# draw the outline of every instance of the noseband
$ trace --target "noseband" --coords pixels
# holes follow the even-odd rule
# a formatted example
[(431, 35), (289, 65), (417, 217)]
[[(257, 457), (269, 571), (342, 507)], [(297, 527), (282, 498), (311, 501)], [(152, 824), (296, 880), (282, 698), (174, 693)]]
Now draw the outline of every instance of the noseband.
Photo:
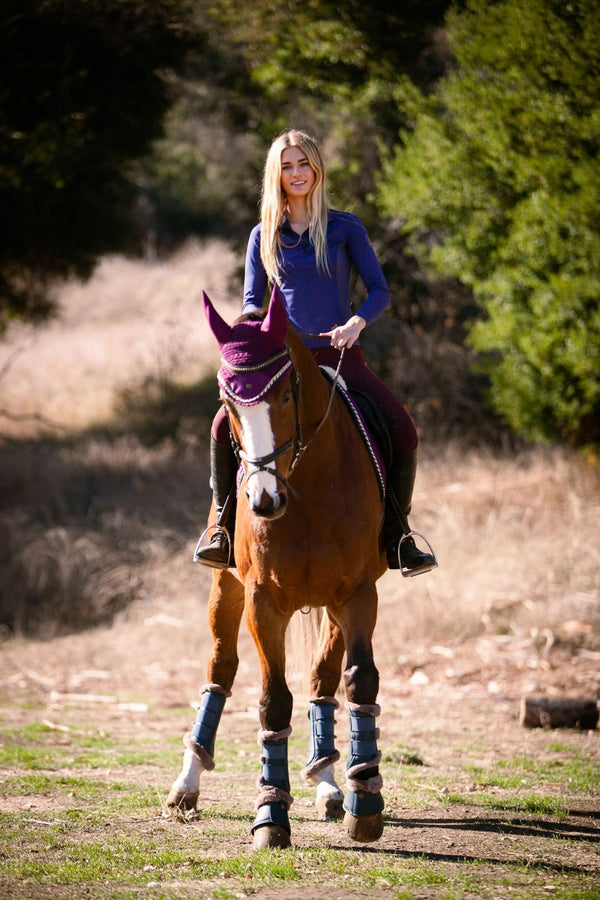
[[(252, 366), (236, 366), (222, 360), (222, 366), (236, 374), (267, 369), (284, 356), (284, 361), (268, 384), (274, 384), (285, 370), (291, 366), (290, 377), (295, 416), (295, 431), (291, 438), (268, 454), (261, 457), (252, 458), (247, 455), (232, 433), (231, 442), (238, 460), (254, 468), (249, 474), (246, 469), (247, 478), (262, 472), (270, 474), (280, 481), (295, 498), (299, 500), (299, 495), (288, 480), (302, 457), (319, 432), (330, 412), (338, 380), (345, 349), (341, 349), (339, 362), (332, 383), (327, 408), (310, 440), (304, 443), (299, 413), (299, 403), (301, 379), (293, 363), (288, 348), (283, 353), (279, 353), (263, 362)], [(283, 476), (272, 463), (292, 449), (295, 451), (287, 477)], [(236, 400), (235, 396), (231, 395), (231, 399)]]

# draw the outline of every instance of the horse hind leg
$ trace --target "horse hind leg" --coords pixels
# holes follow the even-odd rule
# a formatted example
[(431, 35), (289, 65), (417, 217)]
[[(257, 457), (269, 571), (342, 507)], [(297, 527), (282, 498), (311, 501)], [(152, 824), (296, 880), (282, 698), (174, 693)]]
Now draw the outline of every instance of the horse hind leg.
[[(327, 820), (341, 819), (344, 815), (343, 806), (343, 794), (335, 780), (334, 764), (339, 760), (339, 754), (335, 747), (335, 712), (340, 705), (334, 696), (339, 685), (345, 647), (342, 631), (330, 612), (326, 611), (322, 618), (318, 646), (314, 656), (311, 674), (311, 690), (314, 698), (310, 700), (308, 715), (310, 726), (310, 738), (306, 766), (302, 772), (303, 778), (316, 786), (315, 806), (319, 818)], [(301, 623), (305, 624), (307, 617), (301, 615)]]
[(218, 684), (209, 684), (202, 689), (201, 700), (194, 725), (189, 733), (184, 736), (184, 754), (182, 770), (172, 786), (166, 801), (167, 810), (183, 812), (196, 809), (199, 795), (199, 785), (201, 772), (214, 769), (214, 747), (216, 734), (226, 699), (232, 693)]
[(379, 675), (373, 659), (371, 639), (373, 633), (376, 610), (376, 602), (369, 605), (363, 602), (357, 623), (356, 609), (349, 611), (345, 632), (353, 636), (347, 640), (347, 666), (343, 675), (346, 691), (346, 706), (349, 712), (350, 732), (349, 752), (346, 770), (346, 795), (344, 799), (344, 823), (351, 839), (361, 842), (371, 842), (379, 839), (383, 831), (383, 815), (384, 801), (381, 793), (382, 779), (379, 770), (381, 755), (376, 744), (380, 734), (375, 721), (381, 710), (376, 701), (379, 684)]
[(339, 759), (339, 753), (335, 747), (335, 711), (340, 704), (332, 697), (322, 697), (311, 700), (308, 715), (311, 727), (309, 747), (306, 765), (302, 773), (304, 779), (313, 783), (317, 791), (315, 804), (317, 813), (321, 819), (329, 820), (342, 818), (344, 814), (342, 806), (343, 794), (335, 781), (334, 772), (334, 765)]

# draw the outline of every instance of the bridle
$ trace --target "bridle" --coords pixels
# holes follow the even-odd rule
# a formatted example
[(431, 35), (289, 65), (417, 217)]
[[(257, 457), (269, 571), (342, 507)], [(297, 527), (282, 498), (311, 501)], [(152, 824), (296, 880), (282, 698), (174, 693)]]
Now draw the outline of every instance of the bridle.
[[(253, 371), (264, 369), (270, 366), (285, 354), (285, 361), (279, 370), (278, 374), (291, 365), (291, 386), (295, 416), (295, 428), (292, 437), (268, 454), (254, 459), (248, 456), (235, 436), (230, 432), (231, 441), (237, 460), (245, 464), (247, 478), (262, 472), (272, 475), (285, 486), (295, 499), (299, 499), (299, 495), (288, 480), (306, 451), (316, 438), (330, 413), (346, 348), (341, 348), (339, 361), (332, 380), (327, 407), (314, 432), (308, 441), (304, 442), (299, 410), (301, 379), (293, 363), (289, 348), (279, 353), (261, 363), (251, 367)], [(294, 455), (287, 477), (282, 475), (273, 464), (280, 457), (294, 448)], [(225, 363), (226, 368), (235, 373), (248, 371), (248, 366), (235, 366), (229, 363)], [(302, 333), (306, 337), (318, 337), (318, 335)], [(253, 470), (248, 473), (247, 466), (252, 466)]]

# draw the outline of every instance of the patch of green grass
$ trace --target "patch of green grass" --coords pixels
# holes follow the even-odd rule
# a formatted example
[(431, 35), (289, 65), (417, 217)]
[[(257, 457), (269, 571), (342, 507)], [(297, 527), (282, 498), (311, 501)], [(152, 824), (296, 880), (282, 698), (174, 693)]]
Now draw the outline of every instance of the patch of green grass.
[(518, 789), (523, 786), (524, 780), (521, 773), (507, 772), (498, 773), (478, 766), (469, 766), (465, 769), (472, 776), (474, 784), (484, 787), (496, 787), (504, 789)]
[(131, 884), (140, 884), (148, 882), (148, 860), (152, 858), (152, 866), (163, 871), (176, 870), (187, 864), (189, 858), (186, 852), (169, 846), (163, 847), (141, 840), (137, 836), (129, 838), (121, 834), (116, 842), (109, 840), (93, 843), (78, 843), (70, 841), (62, 833), (46, 836), (41, 860), (38, 855), (16, 861), (12, 872), (17, 878), (31, 880), (37, 883), (73, 884), (82, 882), (113, 881), (125, 880)]
[(540, 785), (556, 785), (563, 789), (592, 792), (600, 790), (600, 773), (596, 762), (587, 758), (577, 750), (560, 744), (550, 745), (548, 749), (561, 754), (561, 758), (546, 758), (519, 757), (498, 760), (492, 766), (485, 768), (478, 766), (467, 766), (466, 770), (471, 774), (476, 784), (485, 787), (496, 787), (508, 790), (519, 790), (534, 789)]
[(382, 761), (385, 764), (390, 764), (410, 766), (423, 766), (424, 762), (420, 754), (405, 745), (400, 744), (393, 748), (388, 750), (383, 754)]
[(154, 748), (140, 742), (138, 746), (132, 745), (126, 749), (116, 747), (103, 749), (93, 747), (77, 753), (74, 757), (72, 765), (76, 767), (103, 768), (117, 768), (141, 766), (157, 767), (162, 769), (168, 765), (172, 765), (173, 751)]
[(142, 765), (163, 764), (166, 757), (181, 747), (181, 741), (175, 734), (169, 741), (161, 740), (160, 746), (147, 739), (129, 740), (126, 747), (118, 740), (113, 739), (105, 733), (84, 728), (80, 729), (63, 726), (67, 730), (57, 729), (41, 722), (27, 724), (21, 728), (0, 730), (0, 765), (18, 765), (25, 768), (37, 769), (54, 767), (55, 758), (59, 756), (64, 765), (67, 753), (69, 766), (89, 766), (95, 768), (108, 767), (116, 765)]
[[(250, 740), (244, 743), (237, 741), (234, 742), (220, 741), (217, 736), (215, 747), (215, 760), (216, 764), (220, 770), (227, 769), (235, 769), (236, 772), (256, 772), (260, 767), (260, 749), (255, 741)], [(292, 767), (292, 761), (290, 758), (290, 770)]]
[(8, 797), (29, 796), (52, 798), (59, 803), (68, 798), (71, 802), (84, 804), (88, 807), (92, 807), (102, 816), (106, 816), (106, 809), (113, 815), (147, 811), (158, 808), (159, 804), (156, 791), (149, 786), (141, 789), (137, 784), (124, 782), (97, 780), (92, 778), (42, 774), (37, 773), (19, 777), (10, 777), (2, 783), (1, 794)]
[(568, 811), (564, 801), (559, 798), (542, 796), (535, 794), (530, 794), (519, 799), (519, 803), (526, 812), (534, 814), (547, 815), (557, 818), (566, 818)]
[[(526, 844), (525, 828), (513, 850), (514, 858), (484, 851), (478, 860), (479, 835), (467, 841), (468, 830), (455, 830), (451, 844), (434, 844), (425, 818), (416, 831), (395, 829), (395, 805), (417, 809), (437, 807), (442, 815), (444, 802), (468, 806), (471, 814), (464, 822), (486, 819), (497, 835), (540, 817), (559, 819), (567, 814), (560, 794), (565, 785), (584, 794), (593, 783), (593, 765), (577, 749), (549, 744), (540, 760), (525, 756), (505, 759), (487, 768), (466, 765), (473, 755), (457, 754), (459, 784), (469, 779), (481, 788), (475, 792), (442, 794), (443, 781), (427, 775), (404, 744), (393, 746), (384, 756), (387, 842), (381, 845), (348, 845), (341, 823), (318, 823), (301, 803), (291, 809), (294, 848), (284, 851), (252, 851), (250, 829), (253, 814), (250, 782), (258, 772), (260, 751), (253, 741), (216, 741), (218, 795), (229, 799), (215, 801), (209, 775), (204, 781), (199, 812), (181, 820), (161, 818), (165, 792), (181, 761), (181, 739), (125, 738), (81, 725), (66, 732), (38, 724), (2, 733), (3, 760), (10, 760), (11, 771), (0, 789), (3, 798), (14, 798), (17, 811), (1, 815), (0, 892), (19, 900), (35, 896), (38, 885), (58, 899), (82, 895), (94, 900), (231, 900), (267, 891), (274, 897), (302, 896), (303, 887), (328, 886), (326, 893), (367, 897), (380, 892), (394, 900), (430, 897), (440, 900), (489, 900), (512, 893), (521, 900), (538, 900), (549, 895), (564, 900), (593, 900), (588, 871), (561, 865), (565, 838), (546, 827), (549, 869)], [(297, 774), (304, 758), (305, 740), (300, 738), (290, 747), (293, 793), (300, 802), (313, 799), (313, 788), (302, 783)], [(434, 850), (425, 854), (419, 836), (422, 830)], [(439, 835), (440, 815), (432, 816)], [(248, 786), (240, 799), (242, 778)]]
[[(586, 889), (586, 872), (574, 880), (573, 875), (518, 861), (497, 864), (491, 878), (488, 860), (443, 859), (434, 854), (412, 854), (406, 850), (355, 846), (346, 848), (311, 845), (282, 851), (251, 851), (247, 813), (227, 818), (216, 815), (189, 825), (159, 819), (109, 820), (73, 830), (68, 819), (62, 814), (55, 824), (43, 824), (24, 815), (1, 817), (0, 824), (6, 848), (3, 861), (5, 884), (21, 885), (23, 894), (11, 893), (10, 897), (32, 897), (31, 885), (53, 887), (55, 896), (84, 896), (104, 900), (151, 897), (166, 900), (227, 900), (268, 890), (281, 890), (281, 897), (300, 896), (306, 886), (327, 885), (327, 891), (367, 896), (379, 891), (396, 900), (427, 896), (448, 900), (472, 896), (487, 900), (500, 896), (497, 889), (517, 891), (520, 900), (546, 897), (543, 886), (552, 881), (552, 896), (570, 900), (591, 900), (595, 895)], [(329, 841), (335, 842), (338, 825), (322, 828), (330, 833)], [(61, 887), (69, 893), (57, 893)]]
[(33, 699), (25, 699), (16, 704), (16, 708), (29, 711), (35, 710), (39, 710), (40, 712), (45, 709), (45, 705), (39, 702), (39, 700)]
[(509, 797), (483, 792), (477, 794), (477, 801), (473, 800), (473, 794), (465, 794), (450, 792), (443, 795), (442, 799), (445, 804), (452, 804), (475, 807), (479, 806), (484, 808), (549, 816), (559, 819), (564, 819), (568, 814), (568, 807), (561, 798), (554, 796), (545, 796), (535, 793), (524, 795), (514, 794)]
[[(26, 820), (19, 825), (3, 822), (5, 837), (14, 841), (17, 836), (21, 851), (4, 864), (4, 875), (37, 883), (69, 884), (106, 881), (113, 883), (122, 881), (132, 885), (145, 885), (149, 880), (190, 879), (253, 879), (265, 885), (298, 881), (304, 876), (302, 858), (296, 854), (264, 851), (227, 856), (220, 853), (209, 830), (203, 830), (203, 859), (193, 854), (188, 829), (183, 833), (150, 823), (147, 828), (136, 823), (127, 833), (123, 826), (106, 824), (103, 840), (72, 840), (66, 823), (43, 827), (38, 819), (29, 824)], [(31, 853), (33, 844), (37, 850)]]
[(417, 888), (444, 884), (447, 880), (447, 876), (441, 868), (431, 864), (430, 860), (425, 857), (419, 857), (409, 860), (401, 867), (397, 865), (383, 864), (370, 867), (363, 880), (369, 887), (382, 889), (399, 886)]
[(55, 737), (52, 742), (47, 741), (44, 736), (50, 731), (44, 725), (26, 725), (22, 729), (4, 730), (0, 732), (0, 765), (35, 770), (57, 768), (64, 763), (65, 753), (69, 751), (71, 741), (65, 740), (63, 735), (60, 745)]

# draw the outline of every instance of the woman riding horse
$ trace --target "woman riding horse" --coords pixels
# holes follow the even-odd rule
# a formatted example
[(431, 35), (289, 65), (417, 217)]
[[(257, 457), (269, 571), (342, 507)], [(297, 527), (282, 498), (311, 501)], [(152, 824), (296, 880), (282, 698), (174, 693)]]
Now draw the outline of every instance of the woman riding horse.
[[(319, 364), (336, 368), (342, 351), (341, 374), (349, 390), (368, 395), (383, 413), (391, 439), (392, 457), (387, 474), (387, 502), (382, 534), (389, 568), (400, 569), (405, 576), (425, 573), (437, 565), (434, 554), (422, 551), (415, 545), (408, 523), (417, 464), (417, 431), (406, 409), (368, 367), (359, 344), (359, 333), (390, 305), (389, 289), (364, 225), (356, 216), (330, 208), (327, 201), (326, 174), (318, 144), (303, 132), (294, 130), (279, 135), (269, 150), (264, 169), (260, 223), (251, 231), (246, 258), (243, 312), (248, 313), (263, 307), (269, 282), (279, 287), (289, 322), (304, 339)], [(223, 405), (214, 419), (211, 434), (211, 482), (217, 519), (208, 544), (199, 539), (194, 560), (212, 567), (226, 567), (235, 563), (231, 542), (235, 513), (235, 477), (238, 465), (232, 449), (227, 411)], [(367, 290), (366, 299), (356, 314), (351, 313), (350, 280), (352, 267), (357, 270)]]

